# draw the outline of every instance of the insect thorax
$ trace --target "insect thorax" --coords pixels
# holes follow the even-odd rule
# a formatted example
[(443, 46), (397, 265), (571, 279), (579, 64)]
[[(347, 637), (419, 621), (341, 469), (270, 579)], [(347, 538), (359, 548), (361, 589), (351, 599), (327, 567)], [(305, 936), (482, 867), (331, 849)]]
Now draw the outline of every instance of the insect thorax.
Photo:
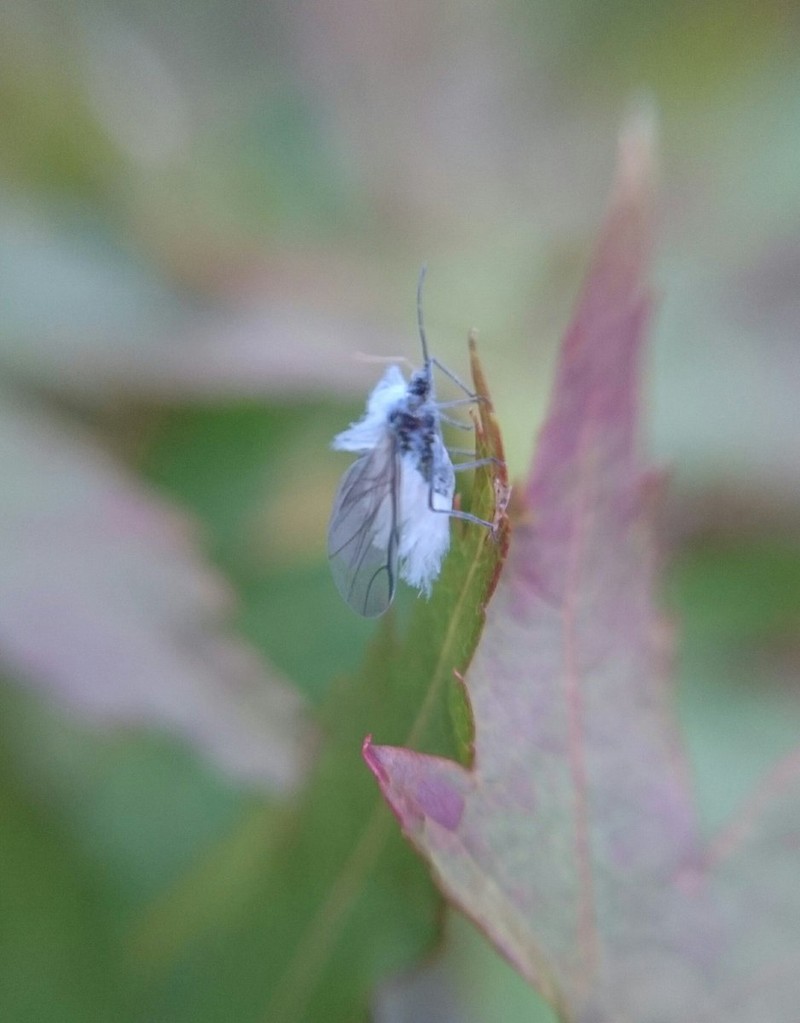
[(397, 440), (398, 449), (401, 455), (411, 455), (415, 466), (427, 482), (431, 481), (434, 468), (434, 450), (438, 427), (438, 416), (434, 407), (419, 395), (411, 394), (412, 387), (418, 374), (409, 383), (409, 392), (405, 400), (393, 409), (388, 418), (390, 426)]

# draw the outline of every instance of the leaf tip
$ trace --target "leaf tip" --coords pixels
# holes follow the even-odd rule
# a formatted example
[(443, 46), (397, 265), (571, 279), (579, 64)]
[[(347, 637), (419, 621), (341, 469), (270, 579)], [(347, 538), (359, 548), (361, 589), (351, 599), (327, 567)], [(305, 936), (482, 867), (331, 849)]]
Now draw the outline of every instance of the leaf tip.
[(363, 741), (361, 750), (363, 759), (376, 778), (382, 789), (387, 780), (382, 769), (380, 754), (380, 747), (375, 747), (373, 743), (372, 734), (368, 733)]
[(618, 191), (628, 193), (651, 193), (654, 189), (657, 172), (659, 125), (658, 109), (654, 98), (648, 94), (637, 98), (624, 120), (619, 133), (616, 178)]
[(362, 746), (362, 754), (367, 765), (373, 773), (384, 797), (406, 833), (420, 830), (426, 821), (435, 823), (448, 831), (456, 831), (461, 821), (465, 804), (458, 780), (464, 768), (442, 758), (417, 753), (406, 748), (373, 745), (371, 736), (367, 736)]

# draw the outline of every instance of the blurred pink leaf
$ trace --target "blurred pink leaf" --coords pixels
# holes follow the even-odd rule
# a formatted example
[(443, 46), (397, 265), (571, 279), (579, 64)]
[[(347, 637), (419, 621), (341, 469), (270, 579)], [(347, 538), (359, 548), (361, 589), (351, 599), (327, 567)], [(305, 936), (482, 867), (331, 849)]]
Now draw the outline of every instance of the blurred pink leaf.
[(365, 757), (408, 837), (430, 862), (444, 892), (477, 922), (501, 952), (543, 993), (564, 1020), (675, 1023), (686, 1019), (735, 1023), (794, 1023), (800, 1001), (800, 772), (799, 755), (780, 766), (725, 833), (708, 848), (702, 843), (674, 715), (674, 691), (667, 678), (669, 630), (654, 608), (654, 548), (648, 524), (656, 478), (642, 469), (636, 447), (638, 367), (650, 306), (646, 277), (651, 230), (652, 128), (637, 118), (623, 135), (615, 196), (578, 310), (565, 339), (551, 407), (524, 495), (528, 511), (514, 532), (508, 562), (487, 615), (486, 627), (466, 682), (476, 726), (472, 768), (400, 748), (365, 745)]
[[(336, 316), (315, 315), (305, 302), (274, 299), (255, 306), (188, 322), (173, 335), (164, 334), (144, 350), (133, 343), (115, 353), (108, 351), (100, 372), (95, 372), (90, 384), (95, 388), (163, 398), (217, 399), (226, 397), (271, 395), (300, 397), (360, 394), (375, 378), (375, 364), (354, 358), (353, 352), (402, 351), (408, 342), (398, 334), (392, 345), (385, 330), (371, 330), (367, 325)], [(76, 390), (80, 390), (79, 364), (74, 364), (69, 378)]]
[(45, 411), (2, 395), (0, 406), (0, 658), (14, 676), (57, 698), (67, 708), (96, 722), (148, 725), (178, 733), (232, 774), (250, 782), (283, 788), (294, 782), (300, 765), (301, 707), (295, 692), (265, 667), (247, 645), (227, 630), (225, 620), (233, 602), (222, 581), (202, 560), (186, 521), (172, 508), (131, 481), (91, 437)]
[(90, 226), (56, 209), (55, 228), (44, 217), (1, 204), (0, 270), (7, 298), (0, 347), (0, 368), (8, 378), (92, 401), (119, 394), (150, 397), (208, 399), (228, 396), (361, 394), (374, 379), (376, 366), (352, 357), (358, 351), (395, 355), (407, 349), (407, 338), (342, 313), (333, 300), (318, 313), (312, 308), (326, 274), (331, 277), (333, 268), (326, 263), (315, 272), (294, 269), (266, 271), (259, 277), (257, 298), (238, 295), (228, 304), (211, 305), (201, 311), (181, 303), (164, 283), (93, 235)]

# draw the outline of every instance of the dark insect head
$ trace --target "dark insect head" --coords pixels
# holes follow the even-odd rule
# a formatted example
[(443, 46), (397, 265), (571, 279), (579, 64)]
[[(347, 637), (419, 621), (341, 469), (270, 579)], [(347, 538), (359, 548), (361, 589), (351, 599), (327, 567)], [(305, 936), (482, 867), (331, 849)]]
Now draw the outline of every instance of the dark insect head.
[(419, 404), (425, 402), (429, 397), (431, 388), (429, 374), (429, 370), (425, 368), (414, 373), (411, 378), (408, 385), (408, 396), (418, 399)]

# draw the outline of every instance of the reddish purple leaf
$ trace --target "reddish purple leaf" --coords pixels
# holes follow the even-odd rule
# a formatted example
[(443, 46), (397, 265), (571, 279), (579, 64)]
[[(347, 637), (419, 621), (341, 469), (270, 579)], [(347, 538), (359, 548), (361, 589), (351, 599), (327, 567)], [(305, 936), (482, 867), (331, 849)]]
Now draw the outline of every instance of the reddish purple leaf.
[[(444, 892), (478, 923), (501, 952), (548, 998), (563, 1019), (641, 1023), (795, 1021), (800, 1002), (799, 789), (796, 770), (781, 791), (785, 815), (752, 813), (752, 828), (734, 829), (729, 849), (713, 857), (701, 842), (668, 680), (669, 630), (654, 606), (654, 549), (648, 519), (656, 480), (640, 463), (636, 441), (639, 361), (651, 303), (646, 281), (651, 231), (652, 129), (639, 118), (623, 133), (615, 195), (578, 309), (564, 341), (553, 399), (524, 495), (527, 508), (512, 536), (510, 552), (466, 684), (475, 722), (474, 761), (471, 768), (399, 748), (365, 745), (365, 757), (407, 835), (430, 862)], [(767, 789), (777, 803), (779, 785)]]
[(195, 549), (188, 523), (177, 511), (132, 481), (88, 435), (38, 408), (34, 410), (4, 396), (0, 404), (0, 625), (0, 659), (13, 675), (54, 696), (71, 711), (98, 722), (144, 724), (179, 733), (234, 775), (262, 785), (285, 787), (295, 781), (300, 763), (301, 708), (298, 696), (257, 658), (254, 651), (225, 628), (231, 601), (225, 585)]

